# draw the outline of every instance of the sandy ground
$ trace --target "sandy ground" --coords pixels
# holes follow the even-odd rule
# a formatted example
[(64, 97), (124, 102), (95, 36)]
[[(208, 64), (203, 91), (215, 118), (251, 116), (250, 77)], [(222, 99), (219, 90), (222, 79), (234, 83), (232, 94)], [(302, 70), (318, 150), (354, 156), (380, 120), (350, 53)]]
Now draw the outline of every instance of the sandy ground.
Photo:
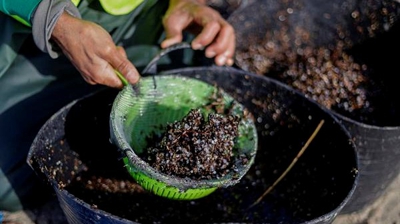
[(332, 224), (400, 224), (400, 174), (391, 184), (383, 195), (374, 202), (373, 204), (358, 212), (353, 214), (343, 215), (339, 215)]
[[(332, 224), (400, 224), (400, 174), (388, 188), (385, 193), (372, 204), (361, 211), (352, 214), (340, 215), (336, 218)], [(23, 211), (14, 213), (5, 213), (5, 217), (4, 224), (68, 224), (68, 223), (60, 207), (56, 198), (54, 198), (41, 207), (36, 209)]]

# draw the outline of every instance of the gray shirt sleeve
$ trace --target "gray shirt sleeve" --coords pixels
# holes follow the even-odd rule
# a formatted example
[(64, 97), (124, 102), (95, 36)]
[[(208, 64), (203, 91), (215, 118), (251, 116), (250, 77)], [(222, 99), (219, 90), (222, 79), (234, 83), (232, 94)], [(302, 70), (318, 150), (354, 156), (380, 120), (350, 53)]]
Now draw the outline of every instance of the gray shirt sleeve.
[(32, 29), (34, 41), (38, 48), (44, 52), (47, 52), (52, 58), (56, 58), (62, 53), (57, 44), (50, 40), (52, 32), (56, 23), (63, 12), (65, 11), (74, 16), (78, 18), (82, 18), (78, 10), (71, 0), (42, 0), (38, 6), (32, 18)]

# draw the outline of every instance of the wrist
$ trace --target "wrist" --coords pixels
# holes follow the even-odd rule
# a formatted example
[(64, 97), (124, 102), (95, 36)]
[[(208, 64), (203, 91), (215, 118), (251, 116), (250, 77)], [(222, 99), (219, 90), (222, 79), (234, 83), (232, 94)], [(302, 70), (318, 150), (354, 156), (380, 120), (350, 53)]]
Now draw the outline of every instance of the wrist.
[(58, 18), (51, 33), (51, 39), (52, 39), (57, 42), (64, 36), (64, 32), (65, 28), (69, 22), (71, 16), (66, 12), (64, 11)]
[(80, 14), (78, 10), (74, 4), (69, 0), (41, 0), (41, 2), (38, 6), (36, 10), (32, 19), (32, 28), (34, 41), (38, 48), (44, 52), (48, 53), (53, 58), (58, 57), (61, 53), (61, 52), (57, 45), (52, 42), (51, 40), (59, 38), (60, 33), (59, 32), (67, 28), (59, 26), (57, 29), (56, 33), (53, 34), (56, 24), (60, 22), (58, 25), (64, 24), (68, 24), (67, 21), (63, 22), (64, 18), (69, 19), (73, 17), (77, 17), (80, 18)]

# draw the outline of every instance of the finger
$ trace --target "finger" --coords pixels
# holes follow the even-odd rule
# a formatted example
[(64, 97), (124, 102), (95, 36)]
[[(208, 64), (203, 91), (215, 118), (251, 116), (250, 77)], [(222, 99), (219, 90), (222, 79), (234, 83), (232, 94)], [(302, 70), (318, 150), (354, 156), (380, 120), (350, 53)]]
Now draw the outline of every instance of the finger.
[(121, 88), (124, 86), (123, 85), (120, 79), (116, 75), (114, 70), (109, 63), (103, 60), (104, 59), (97, 58), (89, 64), (83, 65), (80, 68), (80, 72), (85, 81), (90, 84), (93, 85), (99, 84), (117, 88)]
[(217, 65), (226, 65), (231, 66), (234, 64), (234, 60), (235, 46), (235, 41), (229, 41), (225, 51), (224, 51), (220, 54), (219, 54), (215, 57), (215, 61)]
[(101, 77), (103, 77), (103, 80), (101, 80), (102, 83), (110, 87), (117, 88), (123, 88), (124, 86), (123, 82), (122, 81), (119, 77), (116, 70), (109, 64), (104, 71), (105, 75)]
[(166, 48), (178, 43), (182, 42), (182, 35), (178, 35), (174, 36), (167, 38), (161, 42), (161, 46), (162, 48)]
[(134, 84), (138, 81), (140, 77), (139, 73), (132, 63), (130, 62), (126, 56), (126, 54), (120, 53), (122, 51), (117, 49), (118, 53), (114, 54), (110, 54), (110, 55), (114, 55), (114, 57), (110, 57), (109, 56), (108, 61), (111, 67), (113, 68), (114, 76), (116, 76), (114, 69), (118, 71), (126, 78), (128, 82)]
[(234, 64), (234, 60), (236, 45), (236, 40), (235, 35), (234, 33), (230, 35), (230, 40), (228, 42), (228, 46), (224, 52), (223, 54), (226, 58), (225, 65), (232, 66)]
[[(221, 27), (219, 23), (215, 21), (211, 21), (211, 22), (206, 23), (201, 31), (197, 36), (197, 37), (193, 39), (192, 44), (192, 48), (196, 50), (204, 47), (207, 46), (212, 43), (218, 34), (219, 31)], [(210, 51), (209, 55), (205, 55), (210, 58), (215, 56), (216, 55), (211, 53), (214, 53)]]
[(227, 57), (232, 57), (235, 47), (235, 34), (233, 29), (230, 25), (226, 24), (220, 27), (222, 28), (220, 29), (218, 34), (215, 38), (213, 42), (208, 46), (206, 50), (206, 54), (207, 56), (214, 55), (218, 55), (224, 53), (225, 53)]
[(163, 25), (165, 30), (166, 36), (165, 40), (161, 43), (161, 47), (164, 48), (168, 47), (174, 44), (176, 44), (182, 42), (183, 38), (183, 30), (188, 26), (189, 22), (190, 22), (188, 18), (177, 17), (173, 16), (167, 16), (163, 18)]
[(215, 56), (215, 61), (217, 65), (232, 65), (233, 63), (233, 58), (235, 50), (235, 35), (233, 29), (232, 30), (230, 26), (224, 26), (220, 31), (218, 35), (213, 42), (213, 43), (208, 46), (205, 51), (205, 55), (210, 58), (214, 56)]
[(116, 88), (122, 88), (124, 85), (123, 81), (121, 79), (117, 73), (117, 72), (121, 74), (127, 81), (133, 83), (133, 84), (137, 82), (137, 81), (132, 82), (125, 76), (123, 72), (119, 72), (119, 70), (110, 65), (108, 62), (104, 69), (101, 70), (101, 72), (97, 72), (97, 74), (102, 74), (97, 76), (96, 75), (96, 80), (94, 80), (94, 83), (101, 84), (111, 87)]
[(91, 76), (83, 72), (80, 72), (82, 76), (86, 83), (87, 82), (89, 84), (93, 85), (100, 84), (94, 80), (94, 78), (93, 80)]

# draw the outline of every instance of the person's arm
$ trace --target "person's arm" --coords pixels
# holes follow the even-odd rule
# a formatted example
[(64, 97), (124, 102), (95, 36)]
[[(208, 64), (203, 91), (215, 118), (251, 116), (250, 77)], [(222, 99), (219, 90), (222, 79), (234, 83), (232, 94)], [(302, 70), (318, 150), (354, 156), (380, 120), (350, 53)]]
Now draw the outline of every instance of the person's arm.
[(65, 11), (76, 17), (80, 17), (80, 15), (74, 4), (78, 4), (79, 0), (9, 0), (0, 0), (0, 11), (12, 17), (27, 26), (32, 27), (34, 40), (37, 46), (43, 51), (49, 53), (50, 56), (54, 58), (58, 57), (59, 51), (55, 50), (54, 45), (50, 41), (50, 36), (55, 24), (62, 13)]
[(51, 35), (56, 24), (63, 13), (67, 13), (72, 16), (78, 18), (82, 18), (78, 10), (71, 0), (41, 0), (32, 16), (32, 28), (33, 36), (35, 43), (40, 50), (49, 54), (53, 58), (57, 58), (61, 53), (61, 51), (55, 43), (51, 39)]
[(52, 33), (51, 37), (57, 44), (82, 75), (86, 82), (90, 84), (100, 84), (109, 86), (122, 88), (123, 84), (116, 74), (115, 70), (119, 71), (132, 84), (137, 82), (140, 77), (138, 72), (132, 63), (129, 61), (123, 48), (115, 45), (109, 33), (96, 23), (80, 19), (72, 16), (64, 11), (57, 22)]
[(161, 47), (165, 48), (174, 44), (181, 42), (183, 38), (183, 31), (187, 30), (197, 35), (191, 43), (193, 49), (200, 49), (205, 47), (205, 53), (207, 57), (211, 58), (215, 57), (215, 61), (217, 65), (232, 65), (236, 43), (235, 33), (233, 27), (215, 10), (205, 4), (205, 0), (170, 0), (169, 7), (163, 19), (163, 23), (166, 33), (166, 39), (161, 43)]
[(0, 0), (0, 11), (16, 18), (25, 24), (32, 27), (32, 32), (35, 43), (40, 50), (49, 54), (52, 58), (56, 58), (62, 54), (66, 56), (77, 69), (85, 80), (90, 84), (101, 84), (113, 87), (117, 87), (121, 88), (123, 84), (114, 71), (116, 70), (123, 74), (130, 83), (136, 83), (140, 77), (138, 72), (131, 62), (127, 58), (125, 51), (120, 47), (116, 46), (111, 37), (103, 28), (94, 23), (88, 21), (82, 20), (79, 12), (75, 5), (80, 1), (68, 0)]
[(136, 83), (139, 78), (139, 73), (127, 58), (124, 50), (116, 46), (108, 32), (98, 25), (88, 21), (82, 20), (78, 10), (71, 0), (42, 0), (35, 11), (32, 17), (32, 23), (33, 37), (36, 44), (43, 52), (47, 52), (52, 58), (56, 58), (63, 53), (77, 69), (88, 84), (100, 84), (112, 87), (122, 87), (123, 85), (121, 81), (115, 73), (116, 70), (123, 74), (129, 82)]

